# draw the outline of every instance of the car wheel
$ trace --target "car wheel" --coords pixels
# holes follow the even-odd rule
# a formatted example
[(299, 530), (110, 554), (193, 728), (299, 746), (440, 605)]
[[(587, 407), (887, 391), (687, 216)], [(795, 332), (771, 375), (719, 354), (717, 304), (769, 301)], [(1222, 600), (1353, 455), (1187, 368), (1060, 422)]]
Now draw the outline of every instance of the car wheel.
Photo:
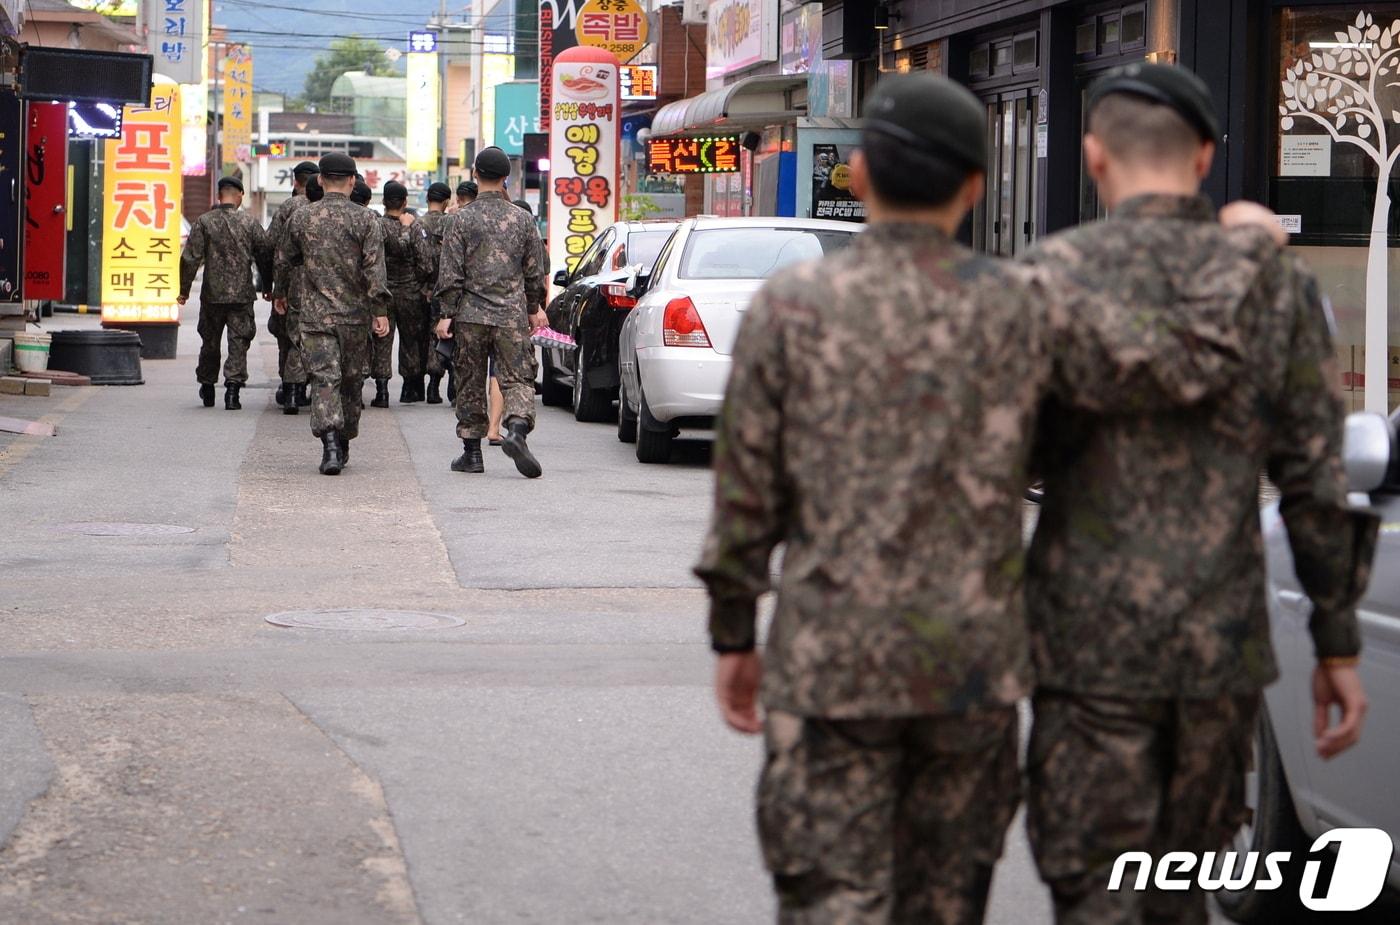
[(557, 372), (551, 359), (551, 353), (548, 348), (541, 352), (543, 357), (542, 368), (541, 400), (544, 405), (550, 407), (568, 407), (570, 400), (570, 390), (559, 382)]
[(637, 434), (636, 455), (639, 462), (647, 464), (669, 463), (672, 453), (675, 432), (669, 424), (656, 420), (652, 415), (646, 401), (644, 391), (639, 400), (639, 417)]
[(628, 444), (635, 444), (638, 440), (638, 425), (637, 414), (630, 409), (628, 396), (624, 379), (619, 388), (618, 417), (618, 426), (617, 433), (619, 441)]
[(611, 397), (608, 389), (593, 389), (586, 385), (586, 342), (580, 334), (575, 361), (575, 372), (571, 398), (575, 419), (580, 422), (591, 423), (605, 423), (611, 419), (612, 407)]
[[(1258, 852), (1261, 858), (1271, 852), (1286, 851), (1296, 858), (1306, 854), (1311, 842), (1299, 823), (1267, 711), (1261, 709), (1255, 741), (1255, 769), (1246, 795), (1253, 808), (1253, 820), (1242, 827), (1226, 850), (1238, 852)], [(1299, 900), (1299, 874), (1297, 865), (1284, 865), (1285, 884), (1279, 889), (1264, 891), (1249, 889), (1234, 891), (1223, 890), (1214, 894), (1222, 910), (1234, 921), (1247, 925), (1292, 922), (1309, 915)]]

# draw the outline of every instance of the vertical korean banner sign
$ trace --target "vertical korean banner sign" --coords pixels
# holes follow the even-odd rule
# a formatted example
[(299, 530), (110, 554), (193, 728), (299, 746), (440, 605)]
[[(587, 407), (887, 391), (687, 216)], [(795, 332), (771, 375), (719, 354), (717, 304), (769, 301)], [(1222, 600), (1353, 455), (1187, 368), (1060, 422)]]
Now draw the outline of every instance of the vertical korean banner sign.
[(105, 141), (104, 222), (102, 241), (102, 316), (104, 321), (178, 321), (177, 307), (181, 182), (181, 124), (178, 85), (159, 75), (154, 76), (150, 106), (125, 105), (121, 137)]
[(222, 156), (225, 166), (225, 172), (229, 172), (233, 164), (251, 161), (253, 90), (253, 60), (250, 48), (245, 45), (228, 45), (223, 75), (223, 141)]
[(24, 298), (32, 300), (62, 300), (64, 293), (64, 276), (66, 241), (66, 180), (67, 106), (63, 103), (29, 103), (26, 144), (25, 197)]
[(406, 121), (407, 143), (407, 166), (410, 171), (437, 171), (439, 161), (438, 143), (439, 125), (439, 69), (437, 52), (420, 52), (411, 50), (407, 56), (406, 75), (407, 109)]
[(620, 122), (620, 99), (619, 66), (616, 56), (603, 49), (577, 46), (554, 57), (552, 72), (552, 110), (549, 130), (551, 175), (548, 236), (551, 265), (572, 271), (597, 235), (616, 221)]

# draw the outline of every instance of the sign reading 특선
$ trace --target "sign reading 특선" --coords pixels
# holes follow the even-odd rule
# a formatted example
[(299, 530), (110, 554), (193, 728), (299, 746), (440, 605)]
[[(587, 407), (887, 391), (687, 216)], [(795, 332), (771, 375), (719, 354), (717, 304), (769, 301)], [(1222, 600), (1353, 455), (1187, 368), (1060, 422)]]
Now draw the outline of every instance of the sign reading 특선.
[(653, 139), (648, 144), (648, 172), (671, 174), (712, 174), (735, 173), (740, 170), (741, 140), (736, 136), (665, 139)]
[(552, 104), (549, 160), (551, 169), (548, 238), (552, 265), (572, 271), (599, 234), (616, 221), (620, 116), (618, 65), (616, 56), (604, 49), (575, 47), (555, 57), (552, 72)]
[(178, 267), (180, 242), (181, 152), (181, 125), (178, 85), (159, 75), (153, 81), (150, 106), (126, 105), (121, 137), (105, 141), (104, 224), (102, 239), (102, 320), (170, 322), (178, 320)]

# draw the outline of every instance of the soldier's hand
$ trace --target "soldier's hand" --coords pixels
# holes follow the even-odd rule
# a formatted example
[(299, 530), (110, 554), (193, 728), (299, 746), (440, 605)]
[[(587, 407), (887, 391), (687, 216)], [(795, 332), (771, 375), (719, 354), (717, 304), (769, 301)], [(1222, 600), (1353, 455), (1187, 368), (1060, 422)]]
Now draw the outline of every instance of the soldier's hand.
[(273, 308), (276, 313), (280, 315), (285, 315), (287, 311), (287, 300), (284, 298), (278, 298), (273, 301)]
[(415, 217), (406, 212), (399, 215), (399, 221), (403, 227), (408, 227), (415, 223)]
[(372, 330), (375, 336), (384, 337), (388, 335), (390, 331), (390, 324), (388, 316), (377, 316), (373, 319), (372, 326)]
[(724, 721), (736, 731), (746, 734), (759, 734), (764, 727), (757, 710), (757, 700), (762, 671), (761, 659), (756, 651), (720, 654), (717, 659), (715, 687), (717, 698)]
[(537, 309), (534, 313), (530, 314), (528, 319), (532, 333), (548, 327), (548, 319), (544, 311)]
[(1269, 233), (1280, 247), (1288, 245), (1289, 235), (1282, 227), (1273, 211), (1260, 204), (1243, 200), (1237, 200), (1226, 205), (1219, 211), (1219, 220), (1224, 227), (1256, 226)]
[[(1313, 677), (1314, 732), (1318, 754), (1325, 759), (1331, 759), (1358, 743), (1368, 705), (1365, 693), (1357, 668), (1351, 665), (1335, 666), (1320, 664), (1315, 669)], [(1331, 724), (1331, 709), (1334, 705), (1339, 708), (1341, 715), (1335, 724)]]
[(438, 338), (442, 340), (446, 340), (452, 338), (451, 323), (451, 319), (447, 318), (443, 318), (438, 321), (435, 327), (435, 332)]

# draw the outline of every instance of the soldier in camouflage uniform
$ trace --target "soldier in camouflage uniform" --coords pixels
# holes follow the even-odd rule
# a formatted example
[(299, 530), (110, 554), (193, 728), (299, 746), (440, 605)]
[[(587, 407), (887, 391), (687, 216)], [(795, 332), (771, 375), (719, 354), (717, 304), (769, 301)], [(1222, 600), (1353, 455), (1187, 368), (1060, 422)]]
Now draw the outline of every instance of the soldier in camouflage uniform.
[(1269, 636), (1257, 479), (1264, 469), (1277, 486), (1299, 579), (1314, 604), (1310, 623), (1318, 664), (1313, 691), (1319, 709), (1342, 706), (1342, 720), (1317, 741), (1325, 758), (1351, 745), (1359, 734), (1365, 699), (1355, 669), (1360, 637), (1353, 607), (1366, 586), (1376, 527), (1374, 517), (1349, 510), (1340, 453), (1344, 414), (1329, 325), (1315, 279), (1292, 256), (1282, 253), (1258, 266), (1211, 272), (1230, 243), (1198, 185), (1210, 167), (1218, 126), (1207, 88), (1190, 73), (1165, 66), (1133, 65), (1106, 75), (1090, 92), (1086, 162), (1112, 217), (1050, 238), (1031, 257), (1121, 304), (1125, 324), (1147, 312), (1234, 290), (1244, 294), (1235, 316), (1224, 319), (1220, 333), (1235, 339), (1248, 365), (1236, 383), (1212, 402), (1171, 414), (1100, 414), (1051, 398), (1041, 417), (1035, 465), (1045, 482), (1045, 498), (1028, 560), (1027, 583), (1031, 643), (1038, 680), (1029, 760), (1029, 829), (1040, 872), (1052, 889), (1060, 923), (1207, 922), (1203, 891), (1107, 892), (1113, 862), (1123, 852), (1216, 851), (1248, 819), (1243, 792), (1262, 688), (1278, 676)]
[(488, 360), (493, 358), (504, 396), (507, 434), (503, 435), (503, 449), (523, 476), (537, 479), (543, 471), (525, 441), (535, 422), (535, 359), (529, 333), (545, 325), (544, 312), (531, 309), (544, 304), (544, 280), (539, 261), (538, 233), (531, 218), (507, 200), (503, 184), (510, 171), (509, 159), (501, 149), (489, 146), (478, 155), (475, 166), (480, 192), (477, 200), (451, 220), (443, 243), (436, 292), (444, 316), (437, 326), (438, 337), (455, 336), (458, 389), (456, 397), (457, 431), (465, 450), (452, 464), (454, 472), (484, 472), (480, 443), (488, 428), (487, 390)]
[(450, 365), (436, 348), (437, 336), (433, 329), (440, 317), (439, 303), (432, 297), (438, 274), (438, 264), (443, 240), (450, 217), (446, 210), (448, 201), (452, 196), (452, 189), (446, 183), (434, 182), (426, 191), (428, 210), (417, 223), (418, 234), (416, 240), (421, 274), (424, 280), (424, 297), (429, 300), (430, 326), (425, 333), (426, 369), (428, 376), (425, 398), (428, 404), (442, 403), (441, 382)]
[[(269, 320), (268, 328), (278, 342), (280, 383), (275, 396), (276, 403), (282, 406), (285, 414), (297, 414), (299, 408), (310, 405), (305, 364), (300, 352), (299, 285), (300, 267), (291, 269), (285, 313), (274, 310)], [(307, 182), (316, 176), (318, 169), (316, 164), (304, 160), (293, 169), (294, 186), (291, 197), (282, 203), (275, 212), (267, 230), (270, 247), (275, 251), (285, 233), (289, 218), (295, 211), (308, 203), (306, 195)], [(264, 293), (264, 298), (272, 301), (271, 289)]]
[[(422, 292), (426, 275), (420, 234), (413, 215), (406, 212), (407, 188), (397, 181), (388, 181), (383, 192), (386, 271), (393, 298), (391, 321), (397, 332), (399, 373), (403, 381), (400, 403), (415, 403), (426, 398), (423, 381), (428, 343), (428, 308)], [(390, 357), (393, 335), (375, 340), (372, 368), (378, 386), (380, 374), (391, 372)], [(388, 404), (387, 387), (383, 393), (384, 407)]]
[(350, 441), (357, 436), (362, 403), (361, 389), (369, 366), (369, 335), (387, 333), (390, 295), (385, 276), (382, 221), (370, 211), (350, 203), (347, 197), (354, 187), (355, 163), (349, 156), (337, 153), (322, 157), (319, 166), (324, 198), (295, 212), (277, 255), (277, 298), (285, 301), (287, 280), (292, 266), (303, 265), (302, 316), (302, 347), (314, 387), (311, 426), (323, 443), (322, 474), (337, 475), (348, 461)]
[[(767, 756), (757, 795), (760, 838), (786, 923), (976, 923), (983, 917), (992, 871), (1020, 797), (1016, 702), (1030, 693), (1032, 677), (1023, 608), (1022, 504), (1037, 408), (1050, 392), (1072, 405), (1108, 410), (1186, 405), (1206, 397), (1202, 384), (1222, 389), (1238, 371), (1237, 346), (1217, 336), (1221, 303), (1207, 299), (1185, 312), (1145, 312), (1128, 326), (1091, 298), (1072, 302), (1050, 290), (1044, 274), (973, 253), (952, 237), (984, 189), (986, 109), (971, 93), (944, 78), (926, 74), (885, 78), (868, 101), (861, 154), (852, 159), (852, 187), (867, 204), (870, 226), (848, 249), (771, 278), (746, 311), (717, 432), (715, 514), (698, 573), (709, 589), (711, 646), (719, 653), (715, 688), (725, 720), (740, 732), (766, 734)], [(771, 553), (786, 542), (775, 615), (762, 659), (756, 652), (756, 601), (769, 588)], [(1250, 263), (1250, 254), (1225, 249), (1218, 260)], [(1156, 333), (1144, 345), (1137, 326)], [(1273, 247), (1258, 231), (1248, 241)]]
[(248, 379), (247, 352), (256, 334), (254, 309), (259, 283), (252, 276), (254, 266), (263, 280), (271, 273), (271, 248), (262, 228), (250, 214), (240, 209), (244, 190), (240, 180), (227, 176), (218, 182), (219, 206), (201, 215), (192, 226), (181, 256), (178, 304), (186, 304), (195, 276), (204, 267), (198, 327), (202, 345), (196, 372), (203, 406), (213, 407), (219, 373), (221, 340), (228, 329), (228, 356), (223, 368), (226, 410), (241, 410), (240, 391)]

